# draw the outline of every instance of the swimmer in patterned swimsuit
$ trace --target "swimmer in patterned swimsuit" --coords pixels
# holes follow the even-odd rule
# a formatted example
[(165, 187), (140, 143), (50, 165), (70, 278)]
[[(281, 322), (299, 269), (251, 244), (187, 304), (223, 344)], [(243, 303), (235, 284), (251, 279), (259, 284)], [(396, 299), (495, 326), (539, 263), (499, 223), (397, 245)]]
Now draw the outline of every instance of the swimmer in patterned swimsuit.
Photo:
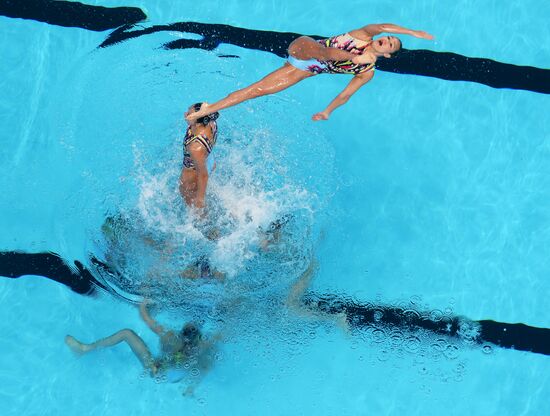
[(382, 33), (405, 34), (420, 38), (432, 40), (433, 36), (423, 31), (412, 30), (392, 24), (371, 24), (338, 36), (318, 41), (306, 36), (299, 37), (290, 44), (288, 50), (289, 59), (284, 66), (269, 74), (261, 80), (243, 89), (233, 92), (223, 99), (213, 104), (204, 103), (200, 111), (186, 114), (187, 120), (192, 120), (223, 109), (233, 106), (250, 99), (279, 92), (307, 78), (321, 73), (340, 74), (352, 74), (353, 78), (346, 88), (329, 104), (325, 110), (312, 116), (313, 120), (327, 120), (334, 109), (346, 103), (351, 96), (362, 86), (372, 79), (376, 60), (380, 57), (388, 58), (401, 48), (401, 41), (394, 36), (386, 36), (375, 39), (372, 38)]
[[(212, 151), (216, 142), (217, 132), (217, 125), (216, 120), (220, 113), (214, 112), (202, 116), (194, 121), (190, 121), (184, 139), (184, 149), (183, 166), (180, 178), (179, 190), (186, 204), (198, 210), (200, 214), (204, 214), (206, 187), (210, 173), (215, 169), (215, 163), (213, 159)], [(201, 110), (203, 103), (196, 103), (189, 108), (186, 114), (190, 114)]]

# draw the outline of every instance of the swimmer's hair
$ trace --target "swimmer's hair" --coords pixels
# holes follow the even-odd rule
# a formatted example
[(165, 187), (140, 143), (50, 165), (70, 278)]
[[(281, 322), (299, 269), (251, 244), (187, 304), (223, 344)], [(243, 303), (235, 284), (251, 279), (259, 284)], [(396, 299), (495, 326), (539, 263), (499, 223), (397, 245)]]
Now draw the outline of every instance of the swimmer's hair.
[(193, 341), (201, 337), (201, 333), (199, 328), (194, 323), (190, 322), (190, 323), (185, 324), (181, 331), (181, 335), (188, 341)]
[(393, 58), (397, 57), (398, 56), (402, 53), (403, 49), (403, 44), (401, 39), (400, 38), (396, 38), (399, 40), (400, 44), (400, 45), (399, 49), (392, 53), (390, 57)]
[[(215, 113), (209, 114), (207, 115), (197, 119), (196, 122), (200, 124), (207, 125), (212, 121), (214, 121), (219, 117), (219, 113), (217, 112), (213, 112)], [(196, 103), (192, 105), (195, 112), (199, 112), (201, 108), (203, 103)]]

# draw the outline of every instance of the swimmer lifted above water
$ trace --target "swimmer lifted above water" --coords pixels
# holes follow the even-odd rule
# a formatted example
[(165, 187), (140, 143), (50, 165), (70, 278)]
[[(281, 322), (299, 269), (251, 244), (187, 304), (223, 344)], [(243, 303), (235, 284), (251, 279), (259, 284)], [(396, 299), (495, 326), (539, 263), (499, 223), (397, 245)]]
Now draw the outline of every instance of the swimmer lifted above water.
[[(210, 173), (215, 169), (215, 163), (213, 159), (212, 151), (216, 142), (217, 132), (217, 124), (215, 120), (218, 118), (219, 114), (216, 112), (198, 117), (188, 122), (189, 125), (186, 131), (183, 146), (184, 146), (183, 167), (180, 177), (179, 186), (180, 193), (185, 202), (188, 206), (197, 209), (202, 215), (204, 210), (206, 189)], [(204, 105), (201, 103), (196, 103), (189, 108), (186, 116), (197, 113)]]
[(296, 39), (288, 47), (288, 62), (259, 81), (243, 89), (233, 92), (223, 99), (213, 104), (204, 103), (199, 111), (192, 113), (186, 113), (186, 120), (193, 120), (238, 104), (250, 99), (279, 92), (307, 78), (321, 73), (336, 74), (351, 74), (353, 78), (346, 88), (322, 111), (313, 115), (312, 120), (327, 120), (334, 109), (346, 103), (351, 96), (362, 86), (373, 78), (376, 59), (380, 57), (388, 58), (402, 47), (401, 42), (396, 36), (386, 36), (375, 39), (372, 38), (382, 33), (403, 34), (430, 40), (434, 37), (423, 31), (412, 30), (392, 24), (370, 24), (359, 29), (353, 30), (347, 33), (318, 41), (306, 36), (302, 36)]

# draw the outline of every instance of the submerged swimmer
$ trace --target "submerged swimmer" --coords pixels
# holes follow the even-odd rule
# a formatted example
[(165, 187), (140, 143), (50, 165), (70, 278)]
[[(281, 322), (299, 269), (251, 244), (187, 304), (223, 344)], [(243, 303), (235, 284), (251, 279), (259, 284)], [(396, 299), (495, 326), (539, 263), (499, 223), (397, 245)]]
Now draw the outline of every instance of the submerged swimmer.
[[(183, 166), (179, 182), (179, 187), (180, 193), (185, 202), (188, 206), (198, 210), (201, 215), (204, 215), (205, 197), (208, 179), (210, 174), (215, 168), (212, 152), (217, 136), (217, 125), (216, 120), (219, 115), (216, 111), (209, 114), (205, 114), (188, 121), (189, 125), (186, 132), (184, 140), (184, 147)], [(186, 116), (200, 111), (203, 106), (203, 103), (197, 103), (188, 108)]]
[(137, 256), (136, 248), (138, 253), (142, 250), (155, 261), (149, 262), (148, 278), (157, 281), (166, 277), (175, 276), (190, 279), (212, 279), (223, 281), (227, 275), (223, 272), (218, 270), (211, 265), (207, 256), (199, 253), (194, 260), (181, 267), (176, 266), (179, 256), (178, 252), (181, 248), (177, 241), (170, 238), (160, 232), (156, 235), (150, 230), (145, 229), (129, 215), (124, 213), (118, 213), (106, 218), (101, 228), (102, 233), (106, 243), (105, 258), (113, 268), (123, 270), (132, 264), (131, 256)]
[[(165, 375), (169, 382), (179, 382), (185, 375), (184, 367), (188, 368), (192, 366), (198, 368), (201, 375), (210, 368), (213, 361), (214, 345), (215, 339), (209, 340), (203, 339), (200, 331), (194, 323), (186, 323), (180, 331), (168, 330), (154, 320), (150, 315), (147, 309), (147, 303), (143, 302), (140, 306), (140, 315), (151, 330), (159, 336), (161, 353), (160, 357), (155, 358), (143, 340), (132, 329), (123, 329), (107, 337), (88, 344), (80, 341), (70, 335), (65, 336), (65, 343), (75, 352), (79, 354), (87, 353), (96, 349), (114, 346), (122, 342), (126, 342), (146, 370), (150, 372), (151, 376), (160, 376)], [(191, 394), (194, 386), (190, 385), (185, 394)]]
[(223, 99), (213, 104), (203, 104), (200, 110), (194, 113), (186, 113), (185, 118), (190, 121), (238, 104), (250, 99), (279, 92), (307, 78), (321, 73), (338, 74), (351, 74), (353, 78), (346, 88), (328, 105), (326, 109), (312, 116), (313, 121), (327, 120), (332, 112), (338, 107), (346, 103), (355, 92), (373, 78), (376, 59), (380, 57), (388, 58), (402, 47), (401, 41), (396, 36), (388, 36), (372, 39), (381, 33), (404, 34), (431, 40), (433, 36), (423, 31), (413, 30), (392, 24), (370, 24), (359, 29), (353, 30), (347, 33), (318, 41), (306, 36), (302, 36), (296, 39), (288, 47), (288, 61), (280, 68), (269, 74), (261, 80), (243, 89), (233, 92)]

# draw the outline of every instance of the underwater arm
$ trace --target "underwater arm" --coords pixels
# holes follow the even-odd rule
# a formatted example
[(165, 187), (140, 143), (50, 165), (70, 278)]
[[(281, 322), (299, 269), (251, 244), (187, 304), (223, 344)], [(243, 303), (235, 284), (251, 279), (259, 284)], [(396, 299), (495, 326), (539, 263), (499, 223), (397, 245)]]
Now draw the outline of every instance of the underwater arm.
[(374, 71), (368, 71), (368, 72), (354, 76), (353, 78), (343, 91), (328, 105), (326, 109), (312, 116), (312, 120), (316, 121), (321, 120), (328, 120), (332, 112), (337, 108), (345, 104), (353, 94), (372, 79), (374, 75)]
[(143, 320), (153, 332), (160, 336), (165, 333), (164, 327), (154, 320), (150, 315), (146, 306), (150, 303), (145, 299), (140, 305), (139, 310), (140, 308), (140, 315)]
[(357, 30), (363, 32), (363, 36), (366, 36), (371, 38), (378, 35), (382, 33), (403, 34), (425, 39), (432, 40), (433, 36), (428, 33), (423, 31), (415, 30), (410, 29), (393, 24), (389, 23), (384, 23), (380, 24), (370, 24)]

